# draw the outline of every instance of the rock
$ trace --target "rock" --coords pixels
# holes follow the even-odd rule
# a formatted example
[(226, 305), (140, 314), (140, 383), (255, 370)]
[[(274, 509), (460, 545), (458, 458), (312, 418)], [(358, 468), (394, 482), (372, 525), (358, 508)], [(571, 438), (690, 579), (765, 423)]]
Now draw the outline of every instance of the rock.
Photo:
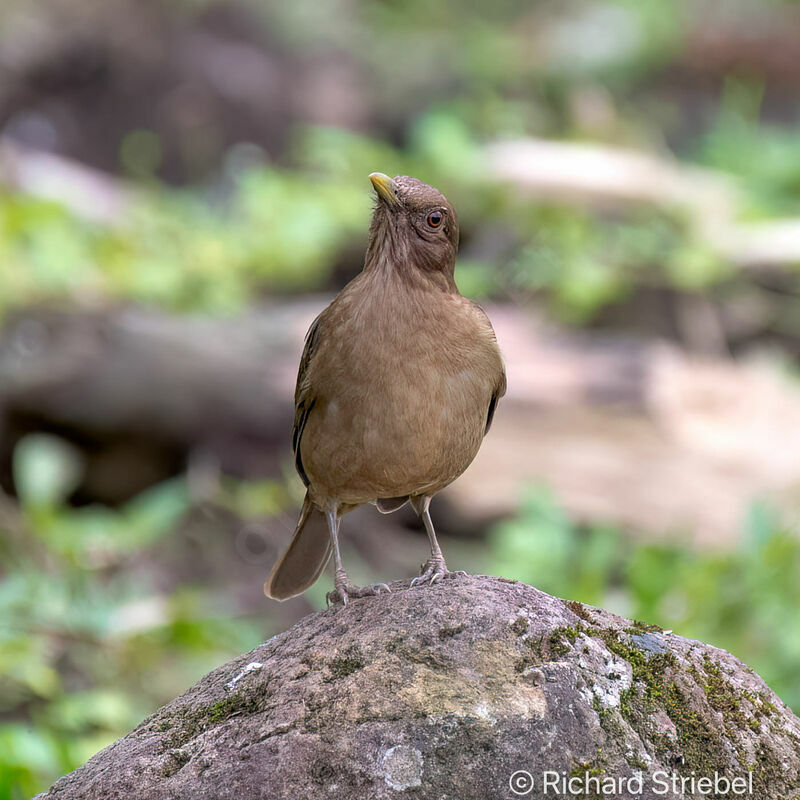
[[(577, 780), (570, 793), (549, 782), (548, 796), (687, 797), (705, 790), (690, 780), (717, 779), (716, 797), (736, 797), (735, 786), (753, 785), (750, 796), (775, 800), (800, 794), (800, 722), (751, 669), (725, 651), (581, 604), (557, 599), (519, 582), (470, 575), (425, 588), (393, 583), (392, 592), (309, 615), (287, 631), (217, 669), (79, 769), (57, 781), (44, 797), (48, 800), (167, 798), (335, 798), (339, 800), (406, 797), (440, 799), (544, 797), (544, 780)], [(595, 791), (592, 781), (616, 781), (614, 792)], [(746, 781), (727, 788), (722, 781)]]

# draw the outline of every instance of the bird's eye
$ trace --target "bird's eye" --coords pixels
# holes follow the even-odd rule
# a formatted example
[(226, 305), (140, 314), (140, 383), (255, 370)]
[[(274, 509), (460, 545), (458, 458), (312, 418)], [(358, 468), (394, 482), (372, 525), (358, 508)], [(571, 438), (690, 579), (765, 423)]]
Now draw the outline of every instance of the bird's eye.
[(427, 218), (427, 224), (432, 228), (437, 228), (441, 225), (444, 218), (444, 215), (442, 211), (437, 210), (430, 213)]

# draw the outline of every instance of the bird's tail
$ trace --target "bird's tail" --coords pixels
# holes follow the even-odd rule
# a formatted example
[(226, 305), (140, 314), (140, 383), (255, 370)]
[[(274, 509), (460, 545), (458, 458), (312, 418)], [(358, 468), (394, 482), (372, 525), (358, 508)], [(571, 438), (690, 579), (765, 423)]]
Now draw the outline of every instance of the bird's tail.
[(264, 592), (268, 597), (278, 600), (285, 600), (301, 593), (311, 586), (317, 579), (327, 563), (331, 552), (331, 543), (325, 515), (313, 506), (306, 494), (299, 520), (291, 542), (272, 569), (264, 585)]

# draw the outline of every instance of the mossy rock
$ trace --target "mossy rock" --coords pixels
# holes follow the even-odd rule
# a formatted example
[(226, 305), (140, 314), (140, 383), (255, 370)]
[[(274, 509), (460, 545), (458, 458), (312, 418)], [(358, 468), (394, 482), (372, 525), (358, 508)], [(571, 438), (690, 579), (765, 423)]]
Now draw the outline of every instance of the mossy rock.
[[(307, 616), (286, 632), (212, 672), (129, 734), (59, 781), (43, 797), (62, 800), (84, 798), (321, 798), (489, 798), (512, 797), (508, 778), (519, 769), (533, 776), (534, 787), (527, 797), (541, 797), (544, 771), (558, 772), (566, 778), (626, 781), (642, 773), (643, 793), (615, 792), (615, 798), (690, 797), (690, 784), (670, 794), (656, 793), (655, 776), (744, 778), (753, 785), (753, 796), (774, 799), (800, 795), (800, 722), (748, 667), (725, 651), (593, 608), (556, 599), (522, 583), (471, 575), (424, 588), (395, 583), (391, 592)], [(721, 791), (715, 797), (742, 797)]]

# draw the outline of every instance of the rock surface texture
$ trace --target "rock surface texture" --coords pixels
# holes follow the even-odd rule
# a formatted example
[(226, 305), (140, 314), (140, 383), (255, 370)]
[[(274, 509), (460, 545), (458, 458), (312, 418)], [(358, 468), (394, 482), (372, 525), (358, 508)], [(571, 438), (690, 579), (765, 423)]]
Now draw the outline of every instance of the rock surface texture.
[[(49, 800), (193, 798), (330, 798), (353, 800), (408, 797), (441, 800), (528, 797), (686, 797), (690, 796), (792, 798), (800, 794), (800, 722), (751, 669), (724, 651), (578, 603), (562, 601), (521, 583), (472, 575), (451, 579), (429, 588), (394, 584), (391, 593), (362, 599), (306, 617), (289, 630), (214, 671), (76, 771), (60, 779), (44, 796)], [(736, 793), (718, 781), (716, 794), (687, 781), (715, 775), (752, 782), (752, 793)], [(545, 793), (547, 771), (578, 779), (571, 793), (551, 784)], [(617, 790), (604, 795), (590, 779), (616, 782)], [(642, 792), (634, 781), (640, 772)]]

